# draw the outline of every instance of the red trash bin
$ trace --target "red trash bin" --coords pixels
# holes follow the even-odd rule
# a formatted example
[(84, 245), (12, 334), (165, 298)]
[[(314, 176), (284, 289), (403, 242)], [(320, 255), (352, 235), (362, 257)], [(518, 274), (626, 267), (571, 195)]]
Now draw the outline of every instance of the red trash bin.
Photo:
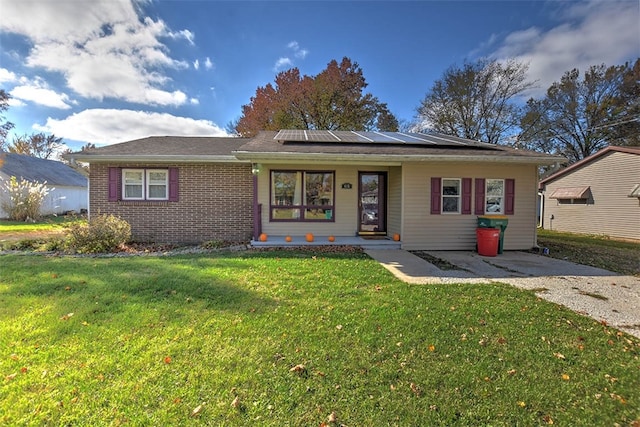
[(478, 254), (482, 256), (494, 257), (497, 256), (499, 244), (500, 229), (492, 228), (476, 228)]

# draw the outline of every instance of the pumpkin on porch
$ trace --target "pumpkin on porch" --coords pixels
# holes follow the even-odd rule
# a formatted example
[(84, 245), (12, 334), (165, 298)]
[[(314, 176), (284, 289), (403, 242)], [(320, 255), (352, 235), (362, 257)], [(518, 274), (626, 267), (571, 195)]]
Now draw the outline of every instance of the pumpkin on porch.
[(259, 235), (259, 240), (262, 242), (266, 242), (268, 238), (267, 234), (263, 233)]
[(286, 243), (287, 242), (291, 242), (292, 241), (292, 237), (287, 235), (285, 238)]
[(393, 240), (396, 241), (400, 241), (400, 234), (397, 233), (393, 235)]
[(328, 241), (330, 242), (334, 242), (335, 241), (335, 237), (331, 235), (328, 237)]
[(307, 233), (305, 237), (307, 242), (312, 242), (314, 241), (314, 237), (313, 233)]

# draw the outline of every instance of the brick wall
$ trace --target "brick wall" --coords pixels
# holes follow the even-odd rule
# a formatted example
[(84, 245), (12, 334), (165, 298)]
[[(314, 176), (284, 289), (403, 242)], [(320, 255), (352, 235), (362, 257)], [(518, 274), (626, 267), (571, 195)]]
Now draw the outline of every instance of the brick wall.
[[(90, 165), (90, 211), (91, 215), (104, 214), (111, 214), (121, 217), (130, 223), (134, 240), (141, 242), (172, 243), (198, 243), (213, 240), (246, 241), (251, 240), (253, 220), (252, 212), (253, 186), (250, 164), (230, 163), (208, 164), (179, 164), (179, 202), (116, 201), (108, 202), (108, 167), (116, 165), (94, 164)], [(169, 165), (139, 164), (118, 164), (117, 167), (128, 168), (167, 168)]]

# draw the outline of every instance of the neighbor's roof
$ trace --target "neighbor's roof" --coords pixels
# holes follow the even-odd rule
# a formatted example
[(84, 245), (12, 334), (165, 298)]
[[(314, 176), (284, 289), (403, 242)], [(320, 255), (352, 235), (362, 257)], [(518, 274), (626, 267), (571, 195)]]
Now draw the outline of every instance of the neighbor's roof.
[(547, 177), (540, 181), (539, 186), (541, 188), (547, 183), (557, 179), (596, 160), (609, 153), (613, 152), (617, 152), (640, 155), (640, 147), (631, 147), (609, 146), (594, 154), (579, 161)]
[(66, 156), (78, 161), (91, 163), (100, 162), (120, 162), (124, 161), (153, 162), (220, 162), (229, 162), (238, 161), (232, 152), (249, 140), (244, 138), (222, 137), (169, 136), (168, 136), (154, 136), (96, 148), (70, 154)]
[(235, 154), (238, 158), (259, 161), (277, 160), (282, 161), (313, 161), (354, 162), (371, 162), (432, 161), (490, 161), (538, 164), (550, 164), (565, 160), (561, 157), (525, 150), (432, 133), (371, 132), (283, 130), (278, 132), (272, 131), (263, 131), (238, 149)]
[(54, 186), (66, 186), (87, 187), (87, 178), (82, 174), (64, 163), (57, 161), (42, 159), (21, 154), (7, 153), (0, 153), (0, 172), (9, 177), (13, 176), (27, 180), (32, 182), (37, 181), (41, 183), (45, 182), (49, 185)]

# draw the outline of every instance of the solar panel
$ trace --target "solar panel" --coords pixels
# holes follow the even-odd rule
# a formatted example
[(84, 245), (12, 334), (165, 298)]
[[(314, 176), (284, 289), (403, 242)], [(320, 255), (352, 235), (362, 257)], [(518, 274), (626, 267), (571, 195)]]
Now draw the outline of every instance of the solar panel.
[(433, 146), (469, 146), (486, 145), (474, 141), (446, 135), (436, 134), (401, 132), (382, 132), (360, 131), (340, 131), (318, 130), (302, 130), (286, 129), (280, 131), (275, 135), (274, 140), (287, 142), (341, 143), (374, 144), (410, 145)]

